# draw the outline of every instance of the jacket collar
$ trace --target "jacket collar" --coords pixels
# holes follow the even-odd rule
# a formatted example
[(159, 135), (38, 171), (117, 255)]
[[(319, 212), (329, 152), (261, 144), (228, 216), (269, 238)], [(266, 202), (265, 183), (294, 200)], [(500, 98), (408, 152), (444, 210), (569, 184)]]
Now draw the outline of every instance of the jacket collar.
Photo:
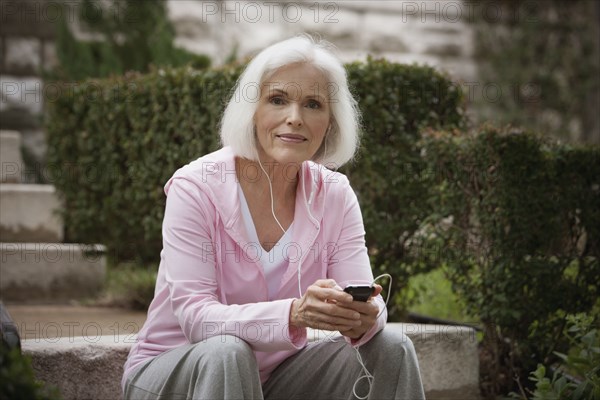
[[(230, 147), (225, 147), (217, 151), (204, 156), (178, 170), (166, 184), (165, 191), (167, 193), (173, 178), (181, 177), (191, 180), (207, 194), (214, 206), (219, 217), (223, 222), (225, 229), (242, 247), (249, 243), (241, 213), (241, 208), (238, 192), (240, 188), (235, 170), (235, 155)], [(303, 243), (309, 243), (302, 237), (309, 231), (319, 231), (324, 209), (324, 181), (325, 171), (332, 173), (322, 166), (311, 161), (304, 161), (301, 166), (296, 198), (294, 221), (294, 235), (293, 240), (305, 249)]]

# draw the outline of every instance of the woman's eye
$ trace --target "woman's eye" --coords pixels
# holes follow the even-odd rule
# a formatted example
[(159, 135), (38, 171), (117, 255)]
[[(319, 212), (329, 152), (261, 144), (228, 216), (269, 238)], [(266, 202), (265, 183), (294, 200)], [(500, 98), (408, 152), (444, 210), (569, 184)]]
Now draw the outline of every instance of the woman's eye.
[(284, 104), (284, 99), (280, 96), (273, 96), (275, 97), (271, 97), (269, 101), (270, 103), (276, 105), (280, 105)]
[(315, 100), (310, 100), (308, 103), (308, 107), (313, 109), (317, 109), (321, 108), (321, 103)]

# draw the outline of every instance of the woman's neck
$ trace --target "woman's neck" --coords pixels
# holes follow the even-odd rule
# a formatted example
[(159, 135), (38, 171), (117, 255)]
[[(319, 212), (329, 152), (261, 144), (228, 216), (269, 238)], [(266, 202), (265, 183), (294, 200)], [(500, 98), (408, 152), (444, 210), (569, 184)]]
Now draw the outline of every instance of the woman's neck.
[(276, 162), (264, 162), (252, 161), (247, 159), (236, 157), (236, 173), (238, 180), (244, 189), (245, 193), (251, 192), (252, 194), (260, 197), (265, 196), (270, 196), (269, 179), (271, 183), (273, 192), (273, 197), (275, 202), (288, 201), (295, 198), (296, 191), (301, 164), (297, 163), (284, 164)]

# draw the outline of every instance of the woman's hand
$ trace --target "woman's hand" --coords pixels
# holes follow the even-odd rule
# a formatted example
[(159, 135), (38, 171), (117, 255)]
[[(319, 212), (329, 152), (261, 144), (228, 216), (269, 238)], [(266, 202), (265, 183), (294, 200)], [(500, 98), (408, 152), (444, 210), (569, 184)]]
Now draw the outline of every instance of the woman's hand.
[(339, 330), (342, 335), (350, 338), (351, 339), (358, 339), (364, 335), (367, 331), (371, 329), (376, 322), (379, 312), (379, 308), (372, 298), (379, 295), (382, 290), (382, 286), (375, 284), (375, 290), (372, 296), (367, 302), (357, 301), (353, 301), (348, 305), (344, 304), (344, 306), (359, 313), (360, 315), (360, 325), (352, 327), (346, 330)]
[(296, 299), (292, 304), (290, 315), (290, 322), (292, 326), (344, 332), (352, 332), (363, 324), (361, 311), (361, 306), (355, 307), (351, 295), (337, 288), (337, 283), (333, 280), (328, 279), (317, 281), (307, 289), (301, 299)]

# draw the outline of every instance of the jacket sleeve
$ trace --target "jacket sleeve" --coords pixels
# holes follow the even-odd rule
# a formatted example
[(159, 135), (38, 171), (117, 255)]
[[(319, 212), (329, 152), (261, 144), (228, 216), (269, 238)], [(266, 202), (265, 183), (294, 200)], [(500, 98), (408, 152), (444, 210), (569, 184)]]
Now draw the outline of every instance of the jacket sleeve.
[[(370, 284), (374, 281), (365, 240), (365, 231), (360, 207), (356, 195), (345, 178), (339, 182), (343, 184), (343, 219), (339, 238), (332, 251), (329, 255), (328, 266), (328, 276), (336, 281), (341, 288), (351, 284)], [(387, 313), (386, 305), (382, 297), (379, 295), (372, 300), (379, 306), (379, 316), (373, 327), (357, 340), (345, 339), (355, 346), (359, 346), (367, 342), (386, 325)]]
[(255, 303), (226, 305), (219, 302), (218, 273), (216, 257), (213, 250), (216, 227), (216, 212), (207, 195), (195, 184), (183, 178), (175, 178), (169, 186), (162, 232), (163, 238), (163, 249), (162, 258), (165, 269), (165, 279), (169, 289), (171, 307), (187, 339), (193, 344), (213, 336), (225, 334), (240, 337), (256, 350), (261, 351), (289, 350), (301, 348), (307, 343), (306, 329), (289, 327), (289, 314), (293, 299), (289, 299)]

